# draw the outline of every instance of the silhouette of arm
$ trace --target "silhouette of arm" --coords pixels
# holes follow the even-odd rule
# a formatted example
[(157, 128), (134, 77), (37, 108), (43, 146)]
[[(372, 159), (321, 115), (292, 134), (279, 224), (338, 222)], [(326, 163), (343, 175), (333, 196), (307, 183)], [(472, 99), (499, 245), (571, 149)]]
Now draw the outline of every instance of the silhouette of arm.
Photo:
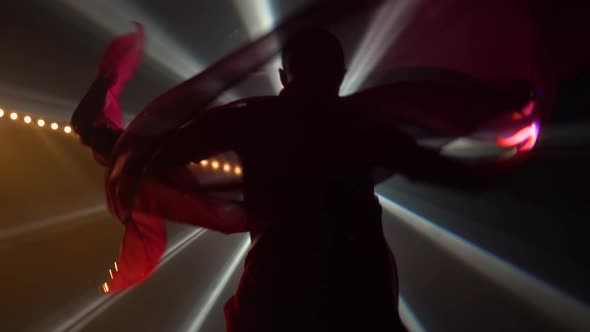
[(490, 161), (468, 162), (441, 155), (438, 151), (420, 146), (410, 137), (399, 132), (389, 132), (387, 141), (388, 145), (382, 147), (381, 165), (393, 171), (397, 171), (411, 180), (473, 193), (488, 190), (496, 184), (498, 179), (504, 172), (509, 163), (496, 160)]

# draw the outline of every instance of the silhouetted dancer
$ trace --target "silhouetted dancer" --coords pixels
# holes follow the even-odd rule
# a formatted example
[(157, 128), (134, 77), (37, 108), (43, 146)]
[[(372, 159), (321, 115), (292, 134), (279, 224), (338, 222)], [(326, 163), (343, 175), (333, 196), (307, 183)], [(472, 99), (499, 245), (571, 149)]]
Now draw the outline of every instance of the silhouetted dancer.
[[(92, 147), (98, 160), (110, 168), (107, 189), (118, 186), (109, 197), (109, 206), (112, 212), (127, 223), (120, 273), (129, 273), (112, 281), (111, 289), (122, 289), (142, 280), (152, 271), (163, 250), (161, 222), (150, 217), (159, 216), (227, 232), (251, 231), (252, 243), (237, 293), (225, 304), (227, 331), (405, 331), (398, 313), (398, 286), (395, 262), (384, 238), (381, 222), (381, 208), (374, 193), (371, 171), (376, 167), (383, 167), (412, 179), (468, 191), (480, 189), (487, 184), (473, 169), (420, 146), (410, 137), (338, 95), (345, 72), (344, 54), (339, 41), (325, 30), (309, 29), (298, 33), (284, 45), (279, 73), (284, 88), (278, 97), (258, 97), (241, 100), (200, 114), (174, 134), (160, 150), (140, 184), (124, 185), (128, 179), (136, 179), (138, 175), (119, 165), (112, 156), (123, 132), (109, 108), (113, 86), (120, 87), (129, 77), (138, 61), (137, 54), (128, 58), (130, 70), (122, 71), (127, 77), (111, 77), (112, 73), (99, 70), (99, 77), (73, 116), (73, 123), (83, 142)], [(182, 189), (165, 175), (168, 170), (179, 170), (191, 161), (195, 162), (231, 150), (239, 156), (243, 169), (243, 211), (233, 214), (198, 195), (198, 182), (193, 191)], [(127, 194), (121, 188), (133, 188), (136, 194), (132, 208), (126, 210), (117, 200)], [(133, 260), (125, 257), (128, 251), (134, 252)]]

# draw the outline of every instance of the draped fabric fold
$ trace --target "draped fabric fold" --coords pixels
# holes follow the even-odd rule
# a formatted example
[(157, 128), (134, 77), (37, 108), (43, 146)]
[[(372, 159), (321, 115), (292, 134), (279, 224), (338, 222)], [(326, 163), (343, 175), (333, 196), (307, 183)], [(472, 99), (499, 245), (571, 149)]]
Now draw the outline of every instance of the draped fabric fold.
[[(412, 124), (431, 131), (435, 135), (450, 137), (468, 136), (472, 134), (483, 125), (512, 112), (519, 111), (532, 99), (532, 87), (513, 91), (507, 93), (491, 87), (476, 79), (467, 77), (459, 80), (422, 80), (393, 83), (366, 90), (343, 98), (354, 107), (368, 110), (372, 117), (379, 121), (389, 122), (392, 126), (401, 123)], [(510, 125), (509, 121), (502, 125)]]
[[(88, 117), (89, 110), (79, 107), (72, 122), (83, 140), (94, 149), (98, 159), (108, 167), (105, 184), (109, 210), (125, 225), (125, 233), (116, 271), (112, 279), (104, 288), (110, 292), (120, 291), (143, 281), (157, 266), (166, 248), (165, 219), (228, 233), (253, 231), (265, 223), (250, 216), (240, 203), (212, 198), (205, 190), (200, 192), (198, 179), (186, 186), (186, 180), (192, 177), (186, 166), (176, 166), (172, 169), (155, 169), (149, 167), (167, 145), (159, 141), (170, 141), (173, 134), (184, 133), (186, 121), (198, 119), (204, 105), (209, 104), (199, 92), (199, 86), (209, 74), (205, 72), (183, 83), (150, 103), (126, 129), (122, 129), (121, 113), (117, 97), (137, 67), (142, 54), (144, 38), (142, 29), (114, 40), (105, 52), (99, 68), (99, 79), (106, 80), (108, 88), (101, 93), (90, 94), (96, 104), (104, 106), (94, 117)], [(420, 81), (387, 85), (343, 98), (345, 102), (374, 116), (386, 118), (394, 125), (397, 121), (412, 123), (446, 136), (467, 135), (481, 124), (502, 112), (510, 112), (526, 104), (527, 97), (507, 98), (473, 80), (454, 84), (448, 82)], [(263, 41), (256, 48), (270, 48)], [(92, 126), (84, 125), (84, 121), (92, 121)], [(166, 115), (167, 110), (174, 110), (173, 114)], [(81, 105), (92, 103), (84, 99)], [(204, 96), (211, 96), (209, 89)], [(166, 158), (176, 157), (167, 153)], [(277, 51), (276, 46), (272, 46), (271, 50)], [(426, 94), (431, 98), (420, 98)]]
[[(165, 219), (229, 233), (252, 231), (265, 223), (251, 216), (240, 202), (213, 198), (210, 193), (185, 165), (167, 168), (159, 165), (162, 157), (175, 158), (169, 143), (180, 134), (186, 132), (188, 121), (197, 121), (214, 100), (252, 71), (265, 63), (280, 51), (280, 38), (311, 22), (326, 22), (325, 17), (344, 17), (362, 5), (344, 5), (335, 0), (337, 6), (326, 10), (314, 7), (310, 9), (312, 19), (299, 22), (299, 18), (288, 20), (272, 32), (233, 53), (154, 100), (124, 130), (118, 98), (126, 83), (135, 73), (143, 54), (145, 37), (141, 24), (136, 24), (138, 30), (116, 39), (107, 47), (99, 66), (98, 78), (80, 104), (72, 118), (72, 123), (82, 142), (92, 148), (95, 159), (108, 168), (105, 180), (105, 188), (109, 210), (126, 226), (117, 271), (104, 289), (109, 292), (120, 291), (137, 284), (149, 276), (157, 266), (166, 248)], [(344, 97), (342, 100), (379, 121), (392, 124), (405, 123), (428, 130), (440, 136), (455, 137), (471, 134), (484, 125), (492, 123), (497, 127), (529, 124), (536, 119), (536, 114), (527, 110), (533, 106), (531, 91), (533, 87), (524, 84), (525, 89), (497, 89), (474, 78), (467, 78), (450, 81), (425, 79), (388, 84)], [(366, 1), (363, 6), (374, 3), (379, 1)], [(213, 111), (219, 111), (228, 108), (220, 107)]]
[(103, 286), (104, 291), (113, 292), (123, 290), (144, 280), (156, 267), (166, 248), (166, 234), (164, 224), (164, 218), (228, 233), (249, 231), (245, 221), (245, 216), (239, 204), (221, 203), (197, 191), (198, 183), (187, 168), (183, 167), (142, 174), (136, 170), (132, 172), (122, 170), (129, 161), (129, 156), (137, 152), (116, 153), (116, 145), (126, 143), (125, 138), (132, 137), (134, 143), (131, 148), (142, 146), (142, 138), (162, 137), (154, 133), (150, 136), (134, 136), (123, 130), (121, 110), (117, 99), (125, 84), (133, 75), (139, 64), (143, 54), (144, 36), (142, 26), (137, 23), (137, 31), (115, 39), (106, 50), (101, 60), (98, 72), (98, 78), (74, 114), (72, 122), (82, 141), (92, 148), (96, 159), (109, 168), (105, 180), (108, 208), (125, 226), (125, 232), (116, 270), (111, 281)]

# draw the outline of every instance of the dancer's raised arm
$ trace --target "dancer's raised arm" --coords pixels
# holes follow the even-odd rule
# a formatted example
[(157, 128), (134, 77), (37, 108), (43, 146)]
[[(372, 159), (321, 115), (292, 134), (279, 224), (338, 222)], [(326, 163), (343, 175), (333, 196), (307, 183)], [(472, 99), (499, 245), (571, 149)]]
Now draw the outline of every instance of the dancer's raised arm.
[(411, 137), (396, 131), (389, 131), (381, 140), (378, 160), (382, 166), (398, 172), (413, 181), (426, 183), (438, 186), (472, 193), (485, 191), (502, 182), (502, 177), (507, 175), (516, 163), (524, 159), (519, 155), (510, 159), (490, 159), (474, 161), (461, 160), (443, 155), (437, 150), (420, 146)]

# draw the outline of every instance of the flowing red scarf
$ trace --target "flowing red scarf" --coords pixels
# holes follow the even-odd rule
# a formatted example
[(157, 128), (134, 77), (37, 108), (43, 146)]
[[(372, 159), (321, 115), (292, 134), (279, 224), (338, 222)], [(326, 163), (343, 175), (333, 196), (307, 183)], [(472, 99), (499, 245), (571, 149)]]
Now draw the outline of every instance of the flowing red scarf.
[[(186, 167), (162, 170), (153, 167), (160, 153), (167, 149), (170, 138), (184, 129), (183, 125), (196, 119), (222, 93), (280, 51), (280, 38), (306, 25), (323, 21), (327, 16), (344, 17), (357, 7), (341, 5), (336, 9), (310, 8), (305, 19), (298, 18), (287, 21), (272, 32), (231, 54), (199, 74), (175, 87), (150, 103), (127, 128), (123, 130), (121, 112), (117, 99), (125, 84), (133, 75), (140, 62), (144, 47), (144, 31), (138, 23), (136, 31), (116, 39), (108, 46), (99, 65), (97, 82), (93, 85), (73, 116), (72, 123), (84, 143), (92, 148), (97, 160), (109, 169), (104, 180), (109, 211), (126, 226), (123, 243), (112, 280), (102, 286), (105, 292), (120, 291), (139, 283), (149, 276), (157, 266), (166, 248), (166, 237), (164, 219), (186, 223), (226, 233), (251, 231), (264, 222), (251, 220), (241, 203), (211, 198)], [(498, 144), (531, 148), (532, 125), (537, 124), (538, 114), (533, 111), (534, 102), (531, 96), (531, 85), (525, 85), (525, 89), (493, 88), (491, 84), (470, 78), (449, 80), (433, 79), (408, 80), (384, 85), (345, 97), (342, 101), (353, 104), (381, 121), (389, 121), (394, 125), (405, 123), (428, 130), (441, 136), (455, 137), (473, 134), (482, 126), (516, 133), (516, 137), (500, 137)], [(508, 70), (504, 77), (529, 81), (531, 77), (523, 77)], [(531, 46), (524, 51), (532, 53), (538, 50)], [(420, 23), (413, 22), (411, 26), (417, 29)], [(427, 55), (422, 64), (429, 64)]]

